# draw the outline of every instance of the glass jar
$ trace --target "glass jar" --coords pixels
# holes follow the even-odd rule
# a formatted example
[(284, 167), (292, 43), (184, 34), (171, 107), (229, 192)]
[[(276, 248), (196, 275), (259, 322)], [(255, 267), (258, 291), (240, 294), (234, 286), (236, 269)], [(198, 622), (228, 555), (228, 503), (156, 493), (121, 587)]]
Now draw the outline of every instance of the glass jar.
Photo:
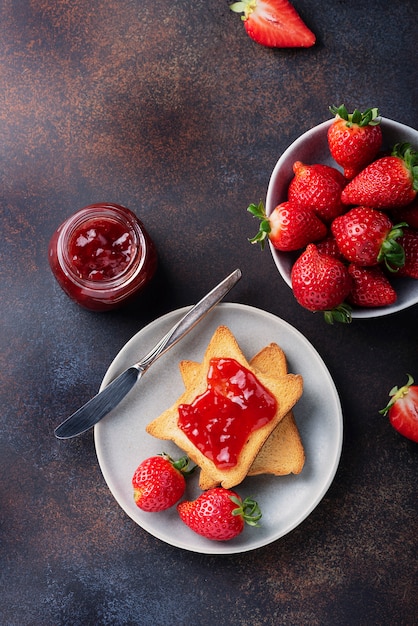
[(157, 251), (142, 223), (131, 210), (116, 204), (92, 204), (80, 210), (66, 220), (55, 232), (49, 244), (49, 261), (53, 274), (66, 294), (83, 307), (95, 311), (103, 311), (116, 308), (130, 300), (149, 283), (155, 273), (157, 265)]

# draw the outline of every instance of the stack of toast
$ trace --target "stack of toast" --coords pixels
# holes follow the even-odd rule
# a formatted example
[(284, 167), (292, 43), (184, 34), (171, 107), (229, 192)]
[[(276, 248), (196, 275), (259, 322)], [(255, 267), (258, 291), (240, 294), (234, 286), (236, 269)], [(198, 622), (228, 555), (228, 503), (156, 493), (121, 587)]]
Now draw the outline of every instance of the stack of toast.
[[(148, 425), (145, 431), (158, 438), (175, 442), (201, 470), (199, 481), (200, 488), (204, 490), (221, 485), (225, 488), (231, 488), (242, 482), (246, 477), (261, 474), (286, 475), (291, 473), (296, 474), (301, 473), (305, 459), (304, 449), (292, 410), (302, 393), (304, 381), (300, 375), (288, 373), (286, 357), (282, 349), (276, 344), (272, 343), (265, 347), (248, 362), (241, 350), (232, 332), (225, 326), (219, 326), (210, 341), (204, 355), (202, 363), (191, 361), (181, 361), (179, 367), (185, 387), (185, 391), (176, 402)], [(272, 420), (250, 434), (239, 455), (237, 464), (233, 467), (220, 469), (191, 442), (187, 436), (178, 426), (178, 407), (183, 404), (190, 404), (206, 390), (209, 365), (212, 358), (233, 359), (252, 372), (263, 386), (276, 398), (276, 411)]]

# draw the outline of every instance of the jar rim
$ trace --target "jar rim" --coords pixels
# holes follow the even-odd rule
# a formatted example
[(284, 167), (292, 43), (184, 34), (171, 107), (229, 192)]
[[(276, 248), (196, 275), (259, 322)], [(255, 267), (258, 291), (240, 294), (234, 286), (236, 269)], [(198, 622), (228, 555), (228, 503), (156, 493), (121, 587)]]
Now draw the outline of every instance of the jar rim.
[[(78, 287), (95, 292), (117, 290), (122, 284), (126, 287), (133, 282), (142, 270), (147, 254), (147, 242), (138, 218), (131, 210), (116, 204), (102, 203), (95, 203), (87, 206), (79, 210), (63, 223), (59, 229), (57, 244), (57, 253), (58, 261), (63, 270)], [(85, 223), (98, 218), (111, 219), (129, 228), (135, 248), (135, 253), (121, 272), (111, 278), (105, 278), (99, 281), (81, 277), (78, 273), (74, 272), (71, 260), (68, 255), (68, 244), (74, 232)]]

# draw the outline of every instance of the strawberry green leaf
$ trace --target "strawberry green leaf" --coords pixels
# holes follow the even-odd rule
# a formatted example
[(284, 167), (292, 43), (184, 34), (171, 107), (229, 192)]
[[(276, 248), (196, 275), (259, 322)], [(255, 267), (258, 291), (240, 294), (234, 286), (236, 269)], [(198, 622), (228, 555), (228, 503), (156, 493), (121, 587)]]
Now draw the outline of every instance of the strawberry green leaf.
[[(248, 11), (248, 3), (243, 1), (239, 1), (232, 4), (229, 8), (234, 12), (239, 13), (243, 13), (247, 11)], [(246, 15), (240, 17), (242, 18), (240, 19), (244, 20), (246, 19)]]
[(405, 221), (394, 226), (390, 231), (383, 242), (377, 258), (378, 263), (383, 262), (388, 270), (392, 273), (398, 271), (398, 269), (404, 266), (405, 262), (405, 253), (403, 247), (395, 240), (403, 235), (402, 227), (407, 227), (408, 225)]
[(164, 452), (159, 455), (171, 463), (171, 465), (185, 475), (189, 475), (194, 472), (197, 466), (195, 465), (191, 467), (190, 464), (190, 460), (187, 455), (184, 456), (175, 461), (166, 453)]
[(328, 311), (324, 311), (324, 318), (326, 322), (331, 325), (335, 322), (344, 323), (352, 323), (351, 308), (348, 304), (343, 303), (337, 307), (333, 309)]
[(258, 205), (254, 204), (248, 205), (250, 206), (246, 209), (254, 216), (260, 218), (266, 218), (266, 215), (263, 203), (261, 200)]
[(344, 104), (338, 107), (332, 106), (329, 107), (330, 112), (339, 117), (347, 122), (346, 126), (350, 127), (355, 124), (361, 127), (368, 126), (375, 126), (380, 124), (380, 120), (379, 113), (377, 108), (369, 108), (362, 112), (356, 108), (351, 115), (349, 114)]
[(418, 191), (418, 155), (417, 151), (413, 149), (410, 143), (399, 143), (394, 145), (391, 155), (400, 158), (404, 162), (405, 166), (411, 174), (412, 178), (412, 184), (414, 191)]
[(237, 508), (232, 511), (232, 516), (241, 516), (248, 525), (257, 527), (260, 526), (259, 521), (261, 519), (262, 515), (260, 508), (257, 502), (251, 498), (247, 497), (245, 500), (241, 500), (241, 498), (233, 496), (229, 496), (232, 502), (237, 505)]
[(261, 200), (258, 205), (252, 203), (247, 209), (253, 216), (261, 220), (258, 233), (253, 237), (249, 239), (249, 242), (253, 244), (256, 243), (260, 243), (261, 249), (264, 249), (266, 240), (268, 240), (269, 235), (271, 231), (270, 222), (268, 217), (265, 212), (264, 205)]
[(345, 120), (348, 120), (348, 112), (344, 104), (343, 104), (338, 107), (334, 106), (330, 106), (329, 109), (331, 113), (335, 116), (337, 116), (337, 115), (341, 118)]
[(397, 386), (393, 387), (389, 393), (391, 399), (385, 408), (379, 411), (380, 414), (386, 416), (389, 411), (395, 404), (399, 400), (405, 397), (409, 391), (409, 388), (414, 384), (414, 380), (410, 374), (407, 374), (408, 378), (407, 383), (399, 389)]

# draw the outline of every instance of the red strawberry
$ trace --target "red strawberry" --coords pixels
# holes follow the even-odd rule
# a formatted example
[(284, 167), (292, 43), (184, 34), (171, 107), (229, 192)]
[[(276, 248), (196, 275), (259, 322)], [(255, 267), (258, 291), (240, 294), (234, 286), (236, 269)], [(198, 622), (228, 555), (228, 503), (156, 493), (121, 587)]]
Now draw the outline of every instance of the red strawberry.
[(316, 39), (314, 34), (310, 31), (294, 8), (288, 0), (244, 0), (230, 5), (230, 9), (237, 13), (245, 13), (241, 18), (248, 35), (259, 44), (269, 47), (310, 47), (314, 45)]
[(322, 164), (306, 165), (299, 161), (293, 164), (294, 177), (291, 181), (288, 190), (288, 200), (304, 208), (312, 210), (316, 213), (319, 218), (328, 223), (337, 216), (342, 214), (345, 209), (345, 207), (341, 201), (341, 194), (346, 182), (344, 177), (337, 169)]
[(363, 113), (356, 109), (352, 114), (348, 113), (345, 105), (338, 107), (330, 107), (330, 111), (337, 117), (328, 130), (328, 143), (331, 154), (334, 159), (344, 170), (344, 176), (348, 179), (352, 178), (375, 158), (382, 145), (382, 133), (377, 108), (368, 109)]
[(309, 243), (323, 238), (327, 232), (327, 228), (313, 212), (302, 208), (288, 201), (282, 203), (275, 208), (269, 217), (266, 215), (263, 203), (261, 201), (258, 205), (252, 204), (246, 209), (254, 216), (261, 220), (259, 231), (256, 236), (250, 239), (250, 243), (260, 243), (263, 250), (266, 239), (269, 239), (273, 246), (282, 251), (293, 251), (304, 247)]
[(261, 516), (260, 509), (254, 500), (247, 498), (243, 501), (238, 494), (231, 490), (218, 487), (203, 492), (195, 501), (183, 501), (177, 505), (178, 512), (183, 522), (196, 533), (212, 540), (222, 541), (229, 540), (239, 535), (243, 531), (246, 521), (249, 525), (257, 526)]
[(403, 247), (405, 255), (405, 263), (396, 274), (396, 276), (404, 276), (416, 279), (418, 279), (418, 231), (411, 229), (405, 229), (403, 235), (399, 239), (399, 244)]
[(185, 478), (184, 474), (190, 473), (195, 468), (189, 469), (189, 460), (187, 456), (182, 457), (177, 461), (173, 461), (166, 453), (148, 458), (141, 463), (136, 470), (133, 476), (132, 481), (134, 492), (134, 499), (138, 507), (145, 511), (152, 512), (162, 511), (174, 505), (183, 495), (185, 491)]
[(343, 191), (341, 197), (344, 204), (349, 205), (363, 205), (379, 209), (399, 208), (407, 205), (413, 201), (417, 194), (418, 188), (418, 154), (411, 148), (410, 144), (396, 144), (390, 156), (384, 156), (371, 163), (349, 182)]
[(348, 267), (348, 271), (352, 279), (353, 283), (350, 293), (346, 300), (350, 303), (362, 307), (375, 307), (386, 306), (394, 303), (397, 298), (396, 292), (390, 283), (383, 271), (379, 266), (371, 267), (361, 267), (351, 263)]
[(339, 260), (319, 253), (315, 244), (309, 244), (304, 252), (298, 258), (292, 268), (291, 275), (293, 292), (299, 304), (311, 311), (324, 311), (326, 322), (331, 323), (335, 320), (345, 322), (351, 321), (349, 310), (343, 303), (351, 289), (352, 281), (346, 266)]
[(403, 222), (407, 223), (410, 227), (418, 230), (418, 196), (416, 196), (415, 200), (411, 203), (404, 207), (392, 209), (391, 213), (392, 219), (398, 222)]
[(408, 381), (402, 388), (394, 387), (389, 393), (391, 399), (388, 404), (380, 413), (384, 415), (389, 415), (389, 419), (391, 424), (400, 434), (413, 441), (418, 443), (418, 386), (413, 385), (414, 381), (411, 375), (408, 374)]
[(338, 259), (342, 261), (345, 260), (339, 249), (336, 241), (332, 234), (329, 235), (316, 243), (318, 252), (323, 255), (327, 255)]
[(403, 249), (396, 239), (402, 235), (401, 224), (394, 226), (387, 215), (379, 211), (363, 206), (352, 209), (334, 220), (331, 226), (331, 230), (341, 252), (347, 260), (361, 266), (374, 266), (383, 261), (391, 272), (404, 265), (405, 258)]

